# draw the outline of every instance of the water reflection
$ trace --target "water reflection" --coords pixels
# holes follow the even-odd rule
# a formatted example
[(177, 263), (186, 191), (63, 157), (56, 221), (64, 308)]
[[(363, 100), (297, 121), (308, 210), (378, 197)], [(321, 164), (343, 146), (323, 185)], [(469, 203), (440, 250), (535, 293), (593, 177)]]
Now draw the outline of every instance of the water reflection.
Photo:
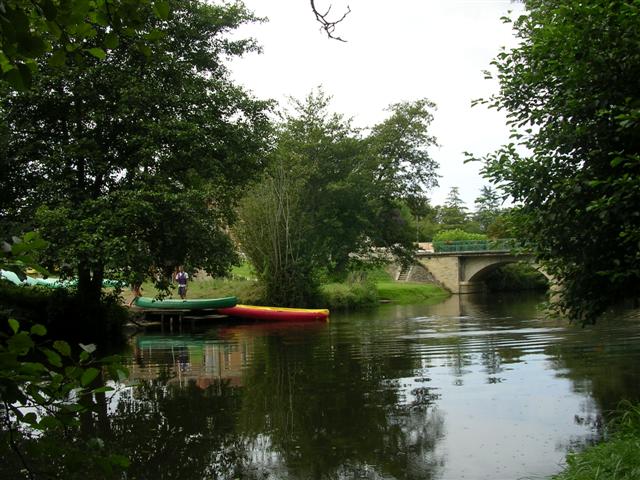
[(369, 312), (333, 316), (330, 324), (220, 325), (183, 335), (144, 334), (132, 339), (131, 373), (136, 386), (111, 401), (110, 420), (111, 435), (129, 452), (134, 462), (127, 478), (368, 479), (498, 479), (530, 476), (543, 477), (557, 471), (567, 449), (593, 440), (598, 435), (602, 412), (615, 407), (621, 398), (639, 399), (640, 330), (636, 312), (623, 312), (589, 330), (570, 326), (543, 316), (539, 297), (487, 297), (455, 296), (438, 305), (387, 307)]

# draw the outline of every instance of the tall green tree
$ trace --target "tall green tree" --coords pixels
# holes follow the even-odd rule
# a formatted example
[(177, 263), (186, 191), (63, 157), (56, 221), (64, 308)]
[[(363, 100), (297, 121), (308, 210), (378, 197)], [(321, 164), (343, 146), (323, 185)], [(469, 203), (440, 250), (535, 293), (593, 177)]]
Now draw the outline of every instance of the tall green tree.
[(230, 80), (223, 59), (257, 48), (252, 40), (230, 40), (226, 34), (254, 17), (240, 4), (209, 5), (195, 0), (171, 2), (171, 15), (163, 22), (148, 10), (146, 29), (163, 33), (153, 42), (151, 56), (141, 54), (134, 41), (120, 43), (105, 60), (76, 63), (70, 58), (63, 68), (50, 68), (44, 60), (32, 90), (20, 93), (5, 91), (0, 100), (2, 183), (1, 223), (34, 227), (49, 241), (48, 264), (78, 276), (79, 295), (88, 305), (97, 305), (104, 275), (130, 279), (137, 275), (163, 276), (178, 262), (216, 274), (224, 273), (235, 260), (234, 247), (225, 230), (233, 218), (234, 205), (243, 187), (259, 169), (268, 126), (265, 103), (254, 100)]
[(492, 107), (505, 110), (514, 132), (513, 143), (485, 158), (484, 174), (521, 205), (517, 213), (517, 235), (528, 242), (546, 268), (562, 285), (561, 309), (575, 319), (591, 322), (605, 309), (625, 296), (638, 294), (640, 283), (640, 43), (640, 0), (526, 0), (527, 12), (512, 24), (520, 43), (514, 50), (501, 52), (494, 62), (500, 84), (500, 92), (487, 101)]
[(480, 228), (483, 233), (490, 233), (491, 226), (496, 222), (500, 215), (502, 200), (497, 192), (494, 188), (485, 185), (481, 189), (480, 195), (475, 200), (475, 211), (473, 215), (475, 221), (479, 224)]
[(328, 112), (329, 98), (321, 91), (295, 104), (295, 111), (285, 117), (277, 132), (277, 143), (266, 175), (244, 200), (241, 212), (242, 221), (238, 233), (243, 249), (252, 261), (265, 284), (270, 301), (285, 304), (304, 304), (310, 302), (319, 281), (318, 274), (341, 275), (355, 265), (375, 261), (372, 247), (384, 247), (397, 254), (410, 254), (415, 233), (402, 211), (405, 199), (418, 196), (435, 181), (435, 164), (425, 149), (435, 141), (425, 133), (431, 120), (430, 103), (421, 101), (393, 106), (388, 119), (373, 128), (366, 138), (342, 116)]
[(468, 214), (466, 205), (460, 196), (459, 188), (454, 186), (450, 190), (445, 200), (445, 204), (439, 207), (438, 208), (437, 219), (441, 230), (460, 229), (465, 229), (468, 222)]

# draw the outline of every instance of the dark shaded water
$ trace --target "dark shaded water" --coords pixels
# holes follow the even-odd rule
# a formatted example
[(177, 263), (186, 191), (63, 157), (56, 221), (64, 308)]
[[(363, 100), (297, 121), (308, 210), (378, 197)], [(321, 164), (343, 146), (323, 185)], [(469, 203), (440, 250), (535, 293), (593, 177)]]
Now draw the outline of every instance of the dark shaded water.
[(453, 297), (438, 305), (384, 307), (371, 312), (334, 315), (328, 324), (278, 324), (210, 325), (184, 333), (145, 333), (132, 338), (129, 365), (137, 388), (125, 389), (110, 401), (111, 429), (133, 461), (127, 478), (170, 479), (490, 479), (542, 478), (559, 470), (567, 450), (597, 439), (602, 413), (615, 408), (622, 398), (640, 400), (640, 312), (624, 311), (592, 328), (583, 329), (545, 318), (539, 307), (540, 297)]

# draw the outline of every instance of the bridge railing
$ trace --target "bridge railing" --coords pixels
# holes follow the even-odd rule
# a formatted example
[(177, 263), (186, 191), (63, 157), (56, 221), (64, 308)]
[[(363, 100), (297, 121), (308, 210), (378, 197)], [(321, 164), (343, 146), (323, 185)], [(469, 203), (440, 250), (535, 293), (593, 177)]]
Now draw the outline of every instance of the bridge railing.
[(438, 253), (459, 252), (499, 251), (509, 251), (516, 247), (518, 244), (515, 239), (496, 239), (494, 240), (472, 240), (450, 241), (434, 241), (433, 244), (434, 252)]

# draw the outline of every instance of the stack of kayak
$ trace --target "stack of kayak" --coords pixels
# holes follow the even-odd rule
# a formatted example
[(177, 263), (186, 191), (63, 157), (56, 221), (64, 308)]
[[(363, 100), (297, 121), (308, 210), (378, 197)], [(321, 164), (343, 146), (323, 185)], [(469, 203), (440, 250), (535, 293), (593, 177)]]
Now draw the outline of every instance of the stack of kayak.
[(220, 314), (238, 318), (273, 321), (299, 321), (326, 320), (329, 316), (329, 309), (310, 309), (256, 306), (237, 304), (237, 297), (227, 297), (211, 299), (168, 299), (158, 300), (147, 297), (137, 297), (134, 302), (136, 306), (146, 309), (177, 310), (203, 310), (207, 309), (214, 310)]
[[(0, 270), (0, 279), (8, 281), (18, 286), (42, 286), (52, 288), (66, 288), (75, 287), (77, 284), (77, 279), (69, 279), (63, 280), (55, 277), (45, 278), (26, 276), (23, 280), (14, 272), (6, 270)], [(126, 282), (114, 280), (106, 279), (102, 281), (104, 287), (122, 287), (126, 285)]]

